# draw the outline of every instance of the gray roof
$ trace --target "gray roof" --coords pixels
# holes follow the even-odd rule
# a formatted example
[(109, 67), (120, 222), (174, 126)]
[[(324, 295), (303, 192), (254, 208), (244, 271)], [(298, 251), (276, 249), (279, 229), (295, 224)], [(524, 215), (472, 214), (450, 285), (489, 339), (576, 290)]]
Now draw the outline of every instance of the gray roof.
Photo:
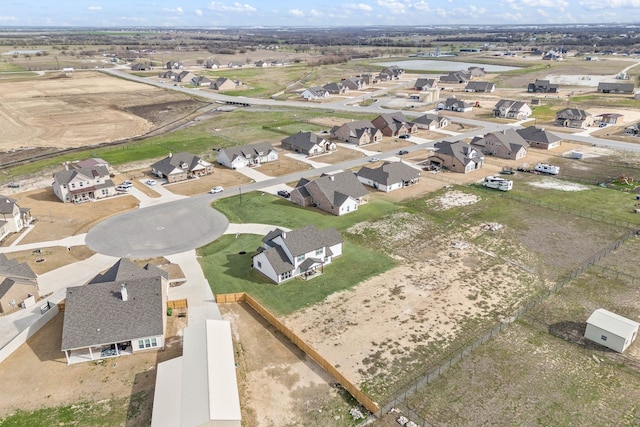
[(418, 78), (414, 84), (414, 88), (418, 88), (419, 89), (426, 87), (428, 88), (432, 88), (437, 85), (437, 80), (433, 78)]
[(362, 184), (351, 171), (345, 171), (330, 175), (323, 175), (305, 185), (316, 185), (321, 192), (325, 195), (332, 205), (339, 206), (349, 197), (357, 199), (362, 197), (368, 195), (368, 192)]
[[(329, 247), (343, 242), (343, 238), (335, 228), (330, 228), (321, 230), (317, 229), (315, 225), (309, 225), (304, 227), (286, 232), (278, 229), (274, 230), (281, 237), (289, 251), (294, 257), (316, 250), (316, 249)], [(264, 243), (266, 244), (277, 247), (273, 240)]]
[(259, 142), (257, 143), (249, 144), (241, 146), (237, 146), (224, 148), (220, 150), (220, 151), (225, 153), (232, 162), (235, 158), (240, 157), (247, 159), (253, 159), (259, 156), (265, 155), (275, 150), (274, 149), (270, 142)]
[(327, 90), (322, 87), (316, 86), (313, 87), (309, 87), (309, 88), (305, 90), (307, 91), (312, 95), (318, 97), (324, 97), (328, 93)]
[(331, 93), (339, 92), (342, 90), (343, 86), (341, 83), (333, 82), (326, 84), (322, 86), (325, 90)]
[(561, 110), (556, 113), (556, 118), (560, 119), (579, 120), (583, 120), (592, 115), (585, 110), (574, 108), (566, 108)]
[(181, 169), (187, 172), (193, 169), (201, 159), (195, 155), (185, 152), (173, 154), (153, 164), (152, 168), (160, 172), (166, 176), (173, 172), (176, 168)]
[(304, 132), (300, 131), (298, 133), (283, 139), (282, 142), (284, 143), (300, 149), (303, 151), (308, 151), (316, 145), (322, 145), (326, 140), (314, 133), (310, 132)]
[(414, 119), (413, 118), (413, 122), (419, 124), (430, 125), (433, 123), (440, 123), (440, 122), (443, 118), (436, 114), (427, 113)]
[(472, 162), (476, 163), (483, 158), (479, 154), (475, 157), (469, 157), (472, 152), (477, 150), (469, 145), (461, 141), (441, 141), (435, 143), (433, 147), (437, 149), (437, 154), (441, 154), (451, 156), (459, 160), (465, 166)]
[(371, 180), (384, 185), (389, 185), (418, 178), (420, 176), (420, 172), (414, 168), (402, 162), (388, 162), (375, 169), (366, 167), (362, 167), (358, 172), (357, 175)]
[(527, 102), (506, 99), (502, 99), (495, 104), (495, 109), (499, 109), (504, 108), (510, 111), (518, 111), (528, 104), (525, 103)]
[(147, 264), (143, 267), (139, 266), (127, 259), (122, 258), (105, 272), (97, 275), (89, 281), (89, 284), (112, 282), (125, 282), (132, 279), (155, 277), (159, 275), (168, 280), (168, 273), (165, 271), (151, 264)]
[(528, 142), (515, 130), (511, 128), (489, 133), (481, 137), (476, 137), (471, 141), (471, 145), (486, 146), (487, 141), (498, 143), (506, 147), (513, 152), (517, 152), (520, 148), (529, 146)]
[(26, 262), (19, 262), (18, 260), (12, 259), (7, 258), (5, 254), (0, 254), (0, 276), (22, 279), (31, 280), (35, 281), (37, 276)]
[(0, 196), (0, 214), (12, 214), (15, 206), (16, 204), (16, 200), (8, 197)]
[(545, 130), (544, 128), (538, 128), (534, 126), (530, 126), (517, 130), (518, 134), (528, 141), (533, 142), (548, 144), (554, 143), (562, 140), (562, 138)]
[(611, 91), (609, 90), (620, 91), (629, 92), (633, 92), (634, 88), (634, 83), (627, 83), (605, 82), (599, 82), (598, 87), (598, 91), (606, 90)]
[[(124, 269), (121, 273), (129, 278), (124, 280), (97, 282), (93, 281), (87, 285), (67, 288), (62, 339), (62, 350), (67, 350), (114, 343), (164, 334), (164, 304), (162, 292), (163, 281), (160, 272), (150, 278), (148, 272), (138, 266), (140, 277), (131, 277), (129, 269), (130, 265), (120, 262), (117, 270)], [(122, 284), (126, 285), (128, 300), (123, 302), (121, 292)], [(113, 273), (113, 267), (105, 275)]]
[(490, 91), (494, 89), (495, 85), (495, 84), (490, 82), (476, 81), (471, 81), (466, 84), (465, 90), (486, 91)]
[(409, 121), (403, 113), (399, 112), (392, 113), (384, 113), (375, 118), (372, 122), (378, 129), (382, 130), (386, 126), (380, 126), (381, 121), (388, 127), (393, 130), (394, 133), (398, 131), (402, 126), (411, 127), (413, 126), (413, 123)]
[(100, 177), (109, 177), (110, 174), (107, 168), (103, 165), (93, 167), (85, 168), (74, 168), (67, 170), (55, 172), (53, 176), (55, 181), (61, 185), (65, 185), (69, 183), (78, 176), (82, 176), (92, 180), (99, 176)]
[(295, 267), (292, 263), (288, 258), (284, 250), (279, 246), (275, 246), (267, 249), (263, 251), (263, 252), (269, 263), (277, 274), (280, 275), (286, 272), (294, 270)]

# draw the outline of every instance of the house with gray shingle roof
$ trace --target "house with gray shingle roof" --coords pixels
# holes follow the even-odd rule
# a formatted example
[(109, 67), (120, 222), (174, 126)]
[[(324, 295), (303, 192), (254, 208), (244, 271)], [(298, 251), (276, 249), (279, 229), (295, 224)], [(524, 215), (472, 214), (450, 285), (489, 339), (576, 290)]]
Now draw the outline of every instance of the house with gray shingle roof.
[(465, 92), (488, 93), (494, 92), (495, 88), (495, 84), (490, 82), (478, 81), (471, 81), (467, 83), (465, 88)]
[(434, 78), (418, 78), (414, 84), (414, 90), (420, 91), (424, 91), (437, 88), (438, 84), (438, 80)]
[(37, 276), (26, 262), (20, 262), (14, 259), (8, 259), (4, 254), (0, 254), (0, 312), (5, 314), (15, 310), (21, 307), (27, 307), (34, 304), (39, 298), (39, 292)]
[(342, 86), (347, 88), (350, 90), (360, 90), (364, 89), (366, 85), (363, 79), (354, 77), (350, 77), (350, 78), (343, 79), (341, 82)]
[(109, 170), (106, 165), (100, 165), (92, 167), (81, 168), (70, 168), (68, 163), (65, 163), (65, 170), (53, 173), (54, 180), (52, 185), (54, 193), (61, 201), (77, 203), (105, 198), (116, 194), (116, 187), (111, 179)]
[(350, 89), (346, 86), (345, 86), (340, 82), (329, 82), (321, 87), (325, 90), (330, 94), (335, 95), (342, 95), (348, 93)]
[(212, 82), (210, 79), (204, 76), (197, 76), (193, 78), (192, 77), (191, 83), (195, 86), (210, 86)]
[(518, 134), (529, 143), (530, 147), (542, 149), (552, 149), (561, 145), (562, 138), (545, 130), (544, 128), (538, 128), (533, 126), (522, 128), (517, 130)]
[(16, 200), (5, 196), (0, 196), (0, 242), (8, 234), (18, 232), (28, 225), (29, 225), (32, 219), (30, 209), (28, 208), (21, 208), (18, 204)]
[(347, 122), (340, 126), (335, 126), (331, 129), (330, 134), (331, 138), (360, 146), (381, 141), (383, 136), (382, 132), (374, 126), (372, 122), (367, 120), (354, 120), (356, 121)]
[(478, 136), (472, 139), (470, 145), (476, 147), (484, 154), (512, 160), (519, 160), (526, 156), (529, 143), (514, 129), (505, 129), (500, 131), (488, 133), (483, 136)]
[(392, 113), (388, 113), (382, 114), (375, 118), (372, 122), (375, 127), (381, 131), (384, 136), (392, 137), (396, 137), (408, 134), (412, 134), (418, 132), (418, 126), (414, 123), (408, 120), (404, 114), (400, 112), (396, 112)]
[(600, 93), (606, 93), (629, 94), (634, 94), (634, 84), (632, 83), (603, 82), (599, 82), (597, 91)]
[(220, 77), (210, 83), (210, 89), (217, 90), (233, 90), (239, 86), (239, 82), (224, 77)]
[(594, 118), (591, 114), (584, 110), (575, 108), (566, 108), (561, 110), (556, 113), (555, 125), (560, 126), (574, 128), (586, 128), (592, 126), (594, 122)]
[(334, 258), (342, 254), (343, 237), (333, 228), (319, 230), (313, 224), (305, 227), (289, 231), (285, 231), (278, 228), (268, 233), (262, 241), (263, 245), (252, 259), (253, 268), (277, 284), (300, 276), (306, 279), (314, 277), (323, 272), (325, 266), (331, 263)]
[(224, 148), (219, 150), (217, 158), (218, 163), (232, 169), (236, 169), (250, 166), (254, 166), (278, 160), (278, 154), (269, 142), (261, 142), (246, 145)]
[(435, 114), (428, 113), (412, 120), (420, 129), (432, 130), (440, 128), (444, 128), (450, 124), (450, 120), (446, 117)]
[(539, 93), (557, 93), (559, 88), (559, 84), (553, 84), (548, 80), (540, 79), (536, 79), (533, 83), (529, 83), (528, 88), (528, 92)]
[(462, 100), (458, 99), (454, 97), (450, 97), (443, 102), (439, 102), (437, 106), (437, 110), (443, 110), (459, 112), (465, 112), (472, 111), (472, 105)]
[(377, 168), (362, 167), (357, 173), (357, 177), (360, 182), (364, 184), (384, 192), (388, 192), (415, 184), (419, 181), (420, 171), (413, 167), (401, 162), (386, 162)]
[(514, 119), (519, 120), (523, 120), (528, 118), (532, 114), (532, 110), (526, 102), (506, 99), (502, 99), (494, 106), (494, 116), (496, 117)]
[(446, 75), (440, 76), (438, 80), (442, 83), (461, 84), (467, 83), (471, 79), (470, 75), (462, 71), (453, 71), (455, 72), (450, 72)]
[(282, 148), (311, 156), (317, 155), (330, 152), (336, 150), (336, 144), (323, 138), (315, 133), (309, 132), (304, 132), (300, 131), (298, 133), (283, 139), (281, 142), (282, 144)]
[(329, 97), (329, 92), (323, 88), (318, 86), (314, 86), (306, 89), (302, 92), (301, 97), (307, 100), (314, 100), (321, 99)]
[(484, 162), (484, 157), (479, 150), (461, 141), (441, 141), (435, 143), (434, 147), (437, 151), (427, 159), (429, 166), (437, 167), (461, 173), (466, 173), (481, 168)]
[(165, 178), (169, 183), (183, 181), (192, 178), (209, 175), (214, 172), (214, 165), (192, 154), (184, 152), (174, 154), (170, 153), (169, 156), (153, 164), (151, 168), (153, 174), (160, 178)]
[(304, 207), (311, 206), (316, 207), (328, 213), (339, 216), (357, 210), (359, 206), (368, 200), (368, 192), (362, 184), (351, 171), (345, 171), (330, 175), (324, 174), (313, 180), (309, 180), (302, 178), (291, 192), (290, 200), (294, 203)]
[(86, 285), (67, 288), (64, 315), (61, 349), (65, 354), (69, 364), (131, 354), (139, 351), (163, 348), (166, 329), (166, 296), (168, 285), (168, 274), (156, 267), (148, 264), (144, 267), (140, 267), (125, 259), (121, 259), (104, 273), (96, 276)]

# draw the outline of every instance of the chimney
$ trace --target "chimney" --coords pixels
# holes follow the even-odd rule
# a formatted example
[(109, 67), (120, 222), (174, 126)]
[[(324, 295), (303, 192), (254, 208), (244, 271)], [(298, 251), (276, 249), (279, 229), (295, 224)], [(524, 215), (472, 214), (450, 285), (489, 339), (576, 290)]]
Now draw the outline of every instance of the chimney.
[(331, 181), (334, 181), (335, 179), (336, 178), (332, 175), (329, 176), (329, 177)]
[(121, 295), (122, 301), (128, 301), (128, 294), (126, 286), (126, 284), (122, 284), (121, 287)]
[(286, 231), (282, 231), (281, 235), (282, 239), (286, 239), (287, 235)]

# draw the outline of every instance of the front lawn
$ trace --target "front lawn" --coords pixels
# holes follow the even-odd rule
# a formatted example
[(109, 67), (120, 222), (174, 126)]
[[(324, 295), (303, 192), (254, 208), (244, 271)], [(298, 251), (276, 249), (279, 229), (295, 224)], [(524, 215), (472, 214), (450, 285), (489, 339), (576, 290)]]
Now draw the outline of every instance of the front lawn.
[(395, 266), (395, 261), (391, 258), (354, 243), (344, 242), (343, 255), (337, 258), (329, 265), (325, 267), (323, 274), (307, 281), (297, 278), (279, 285), (274, 284), (251, 268), (251, 259), (261, 242), (262, 236), (252, 235), (240, 235), (238, 236), (224, 236), (216, 241), (198, 250), (201, 265), (214, 294), (246, 292), (259, 301), (275, 314), (286, 315), (304, 307), (321, 301), (335, 292), (351, 288), (366, 279), (377, 275)]

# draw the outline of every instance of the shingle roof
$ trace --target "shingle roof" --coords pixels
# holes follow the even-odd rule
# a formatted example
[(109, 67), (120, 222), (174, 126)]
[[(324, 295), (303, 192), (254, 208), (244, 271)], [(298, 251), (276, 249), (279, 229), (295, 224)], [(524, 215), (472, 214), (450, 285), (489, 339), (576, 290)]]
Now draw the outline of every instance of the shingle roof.
[(20, 262), (14, 259), (8, 259), (5, 254), (0, 254), (0, 276), (24, 279), (31, 280), (35, 280), (37, 276), (26, 262)]
[(556, 118), (562, 119), (577, 120), (583, 120), (592, 115), (584, 110), (573, 108), (566, 108), (561, 110), (556, 113)]
[(377, 168), (362, 167), (358, 173), (358, 175), (384, 185), (389, 185), (418, 178), (420, 176), (420, 172), (414, 168), (401, 162), (388, 162)]
[(461, 141), (456, 141), (454, 142), (448, 141), (435, 142), (434, 147), (437, 151), (437, 154), (441, 154), (450, 156), (454, 157), (459, 160), (462, 164), (467, 165), (472, 162), (477, 163), (481, 157), (479, 156), (471, 158), (470, 155), (473, 151), (476, 151), (476, 149)]
[(129, 260), (124, 258), (122, 258), (105, 272), (97, 275), (89, 281), (89, 284), (112, 282), (116, 281), (121, 282), (133, 279), (155, 277), (159, 275), (168, 280), (168, 273), (161, 269), (151, 264), (148, 264), (143, 267), (138, 266)]
[(500, 144), (506, 147), (511, 151), (515, 152), (519, 150), (520, 148), (529, 146), (528, 142), (515, 130), (510, 128), (495, 132), (489, 133), (481, 137), (474, 138), (471, 142), (472, 145), (486, 146), (486, 142), (489, 141)]
[(339, 206), (344, 202), (344, 197), (352, 197), (356, 199), (368, 195), (368, 192), (351, 171), (344, 171), (331, 175), (323, 175), (307, 184), (308, 185), (316, 185), (321, 192), (325, 195), (332, 205)]
[(493, 90), (494, 86), (495, 86), (494, 83), (489, 82), (475, 81), (471, 81), (466, 84), (465, 90), (485, 91), (489, 91)]
[(282, 142), (298, 148), (304, 151), (308, 151), (316, 145), (322, 145), (326, 140), (314, 133), (310, 132), (303, 132), (301, 131), (297, 133), (282, 140)]
[(275, 246), (270, 248), (263, 251), (265, 257), (278, 276), (288, 271), (292, 271), (295, 267), (289, 260), (286, 254), (283, 249), (279, 246)]
[(152, 165), (152, 168), (160, 172), (165, 175), (171, 174), (174, 170), (179, 169), (185, 172), (190, 171), (196, 167), (201, 160), (200, 158), (192, 154), (185, 152), (180, 152), (169, 156)]
[(296, 229), (286, 232), (279, 231), (285, 245), (294, 257), (313, 251), (317, 249), (332, 246), (343, 242), (343, 238), (335, 228), (331, 228), (320, 230), (313, 225), (309, 225), (302, 228)]
[(245, 159), (253, 159), (259, 156), (264, 155), (275, 150), (274, 149), (270, 142), (259, 142), (257, 143), (249, 144), (241, 146), (237, 146), (224, 148), (219, 151), (224, 152), (231, 161), (238, 157)]
[(101, 165), (96, 167), (71, 169), (62, 171), (55, 172), (53, 176), (55, 181), (61, 185), (65, 185), (71, 182), (75, 178), (79, 176), (87, 179), (94, 180), (97, 176), (104, 177), (109, 177), (109, 171), (105, 166)]
[(16, 204), (16, 200), (11, 198), (7, 197), (0, 196), (0, 214), (12, 214), (15, 206)]
[(526, 140), (540, 143), (549, 144), (557, 142), (563, 139), (556, 135), (549, 132), (542, 128), (538, 128), (534, 126), (523, 128), (517, 130), (518, 134)]

